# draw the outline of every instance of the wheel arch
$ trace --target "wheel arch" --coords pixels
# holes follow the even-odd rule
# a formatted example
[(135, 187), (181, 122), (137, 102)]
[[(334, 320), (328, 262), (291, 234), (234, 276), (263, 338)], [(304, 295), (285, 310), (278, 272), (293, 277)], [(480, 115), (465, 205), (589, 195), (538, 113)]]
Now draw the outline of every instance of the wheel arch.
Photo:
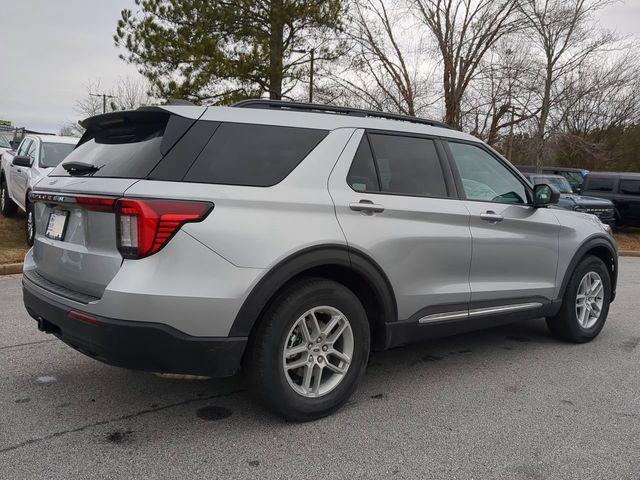
[(249, 336), (263, 313), (271, 304), (278, 294), (299, 279), (307, 277), (318, 277), (333, 280), (344, 285), (355, 293), (363, 304), (372, 327), (372, 341), (374, 346), (382, 348), (385, 342), (384, 335), (384, 322), (397, 321), (397, 306), (392, 286), (380, 266), (366, 254), (343, 245), (336, 244), (310, 247), (287, 257), (272, 268), (254, 287), (242, 305), (232, 325), (229, 336)]
[(589, 239), (580, 246), (575, 253), (565, 272), (558, 297), (559, 301), (563, 298), (568, 284), (572, 274), (580, 261), (589, 255), (593, 255), (601, 259), (607, 267), (611, 277), (612, 296), (611, 303), (615, 300), (618, 271), (618, 258), (616, 249), (612, 240), (605, 236), (597, 236)]

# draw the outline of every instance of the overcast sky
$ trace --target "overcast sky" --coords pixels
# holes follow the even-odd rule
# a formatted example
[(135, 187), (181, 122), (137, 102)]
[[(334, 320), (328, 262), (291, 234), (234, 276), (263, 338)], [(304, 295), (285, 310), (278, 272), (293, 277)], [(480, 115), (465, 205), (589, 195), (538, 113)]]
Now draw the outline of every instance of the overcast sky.
[[(0, 0), (0, 119), (11, 120), (14, 125), (45, 131), (57, 132), (63, 123), (79, 120), (74, 110), (74, 102), (85, 95), (87, 82), (99, 80), (107, 89), (123, 77), (140, 77), (134, 66), (128, 65), (118, 58), (118, 49), (114, 47), (112, 37), (122, 8), (133, 6), (133, 0)], [(627, 0), (601, 13), (599, 20), (604, 28), (615, 29), (625, 35), (633, 35), (640, 40), (640, 0)]]

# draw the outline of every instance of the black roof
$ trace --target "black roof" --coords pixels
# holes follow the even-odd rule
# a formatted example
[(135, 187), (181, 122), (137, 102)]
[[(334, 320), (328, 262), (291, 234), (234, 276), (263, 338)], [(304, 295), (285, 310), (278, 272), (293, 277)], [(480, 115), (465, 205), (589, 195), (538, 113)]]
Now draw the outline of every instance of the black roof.
[(355, 108), (335, 106), (319, 104), (277, 100), (257, 99), (250, 99), (238, 102), (233, 105), (234, 107), (245, 108), (268, 109), (294, 110), (317, 113), (331, 113), (361, 117), (378, 118), (404, 121), (443, 128), (453, 129), (443, 122), (405, 115)]

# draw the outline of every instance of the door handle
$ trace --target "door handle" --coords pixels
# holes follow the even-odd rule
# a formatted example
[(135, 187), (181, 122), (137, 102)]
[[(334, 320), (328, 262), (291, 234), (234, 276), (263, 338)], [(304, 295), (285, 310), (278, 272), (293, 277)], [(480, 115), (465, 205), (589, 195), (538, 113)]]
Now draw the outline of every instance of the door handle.
[(384, 207), (382, 205), (376, 204), (369, 200), (361, 200), (358, 202), (353, 202), (349, 204), (349, 208), (354, 211), (359, 211), (367, 214), (380, 213), (384, 211)]
[(480, 218), (486, 221), (492, 223), (502, 222), (504, 219), (503, 215), (497, 214), (493, 211), (489, 210), (489, 211), (480, 214)]

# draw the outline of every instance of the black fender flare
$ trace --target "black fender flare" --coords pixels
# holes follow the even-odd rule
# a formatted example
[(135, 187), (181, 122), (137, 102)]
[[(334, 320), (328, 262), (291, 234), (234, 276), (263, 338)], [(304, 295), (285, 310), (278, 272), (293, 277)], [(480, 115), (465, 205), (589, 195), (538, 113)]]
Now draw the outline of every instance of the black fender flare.
[(393, 289), (387, 277), (379, 265), (366, 254), (345, 245), (337, 244), (330, 244), (310, 247), (294, 253), (281, 261), (273, 267), (269, 271), (254, 287), (244, 302), (237, 315), (229, 332), (229, 336), (248, 336), (262, 312), (279, 290), (293, 278), (314, 267), (337, 266), (350, 269), (364, 279), (371, 288), (382, 307), (382, 315), (386, 322), (397, 321), (397, 307)]
[(558, 296), (558, 300), (562, 300), (564, 296), (567, 286), (572, 275), (579, 262), (582, 260), (589, 251), (597, 247), (604, 247), (609, 251), (612, 261), (613, 270), (611, 271), (612, 303), (615, 298), (618, 272), (618, 259), (617, 250), (613, 241), (610, 237), (603, 235), (588, 238), (577, 250), (573, 256), (565, 272)]

